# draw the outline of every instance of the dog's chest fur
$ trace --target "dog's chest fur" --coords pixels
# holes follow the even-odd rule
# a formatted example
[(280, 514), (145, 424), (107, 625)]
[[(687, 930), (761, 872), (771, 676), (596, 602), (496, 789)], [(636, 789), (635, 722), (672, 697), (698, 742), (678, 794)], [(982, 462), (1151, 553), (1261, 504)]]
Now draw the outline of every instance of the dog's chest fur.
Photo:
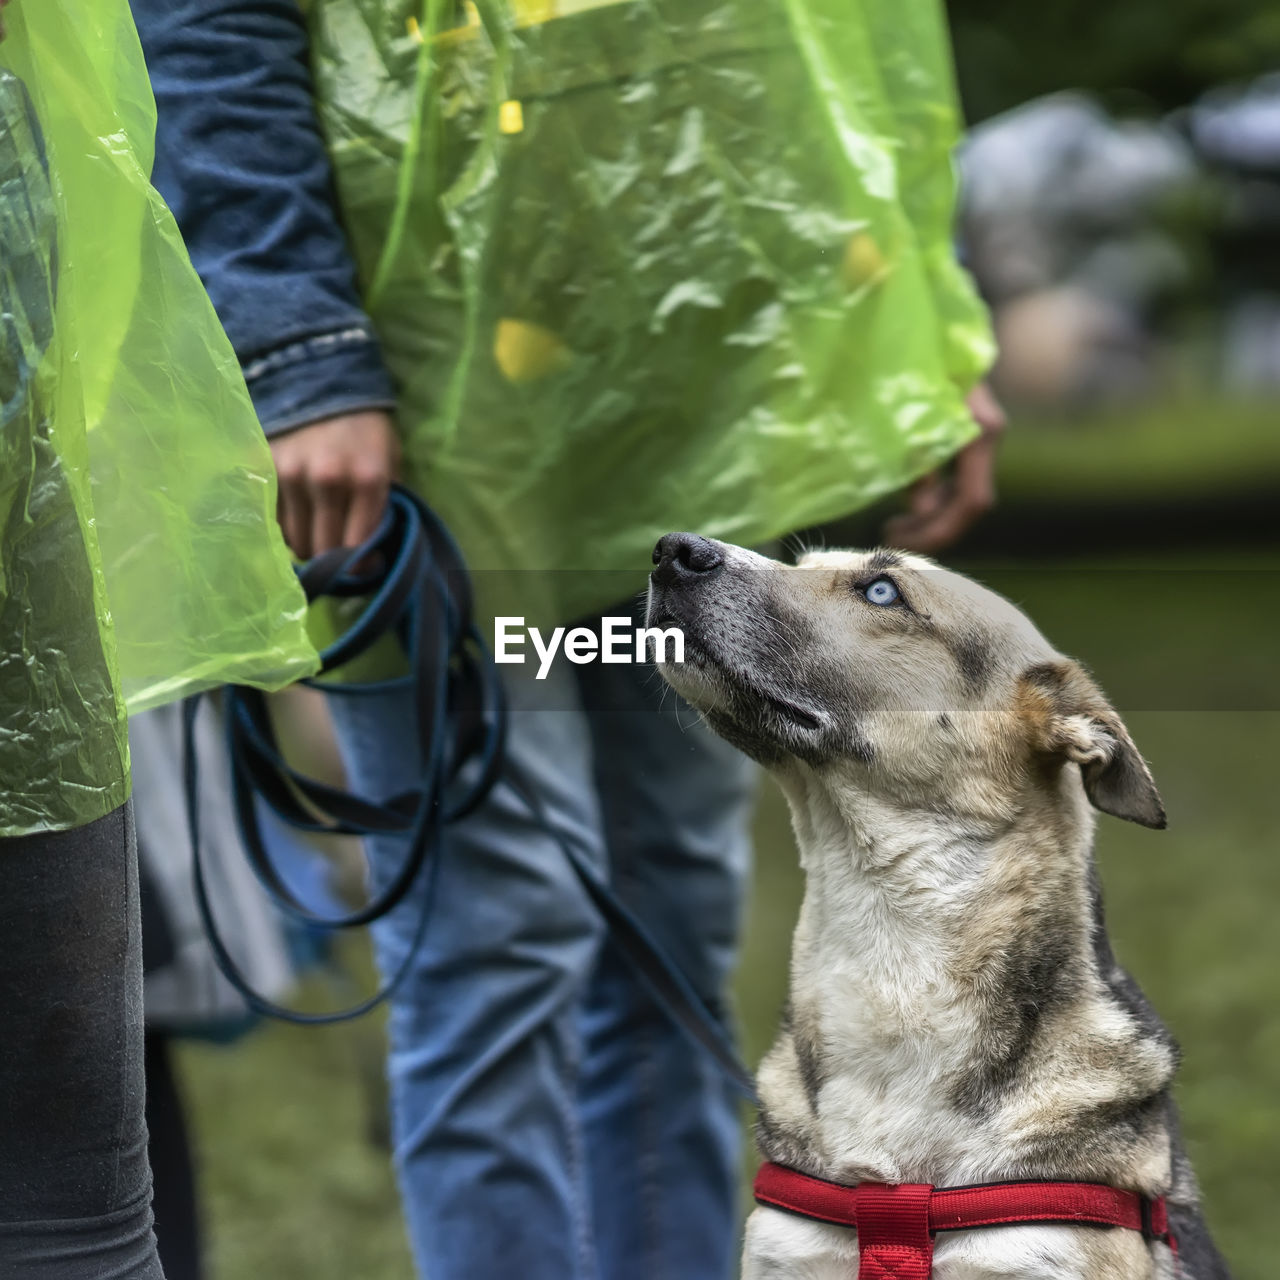
[[(764, 1157), (832, 1181), (930, 1182), (938, 1186), (1042, 1178), (1105, 1182), (1160, 1195), (1171, 1189), (1172, 1165), (1165, 1104), (1176, 1053), (1158, 1023), (1112, 982), (1110, 953), (1094, 922), (1086, 818), (1079, 848), (1050, 850), (1020, 836), (1013, 851), (956, 832), (946, 818), (878, 811), (867, 802), (856, 814), (813, 792), (791, 799), (808, 884), (792, 955), (792, 997), (782, 1032), (761, 1067), (759, 1141)], [(935, 1268), (938, 1280), (1147, 1277), (1161, 1264), (1136, 1233), (1024, 1228), (940, 1237)], [(753, 1232), (774, 1230), (794, 1245), (816, 1249), (811, 1269), (776, 1270), (778, 1276), (846, 1277), (852, 1232), (766, 1219)]]

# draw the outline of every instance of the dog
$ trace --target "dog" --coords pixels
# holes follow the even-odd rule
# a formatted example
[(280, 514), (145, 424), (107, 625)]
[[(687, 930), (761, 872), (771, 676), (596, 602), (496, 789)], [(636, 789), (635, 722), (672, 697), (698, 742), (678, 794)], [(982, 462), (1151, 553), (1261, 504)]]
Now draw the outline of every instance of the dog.
[[(955, 1186), (1044, 1180), (1095, 1183), (1164, 1199), (1177, 1250), (1141, 1231), (1055, 1223), (938, 1232), (931, 1264), (938, 1280), (1230, 1280), (1226, 1266), (1207, 1232), (1170, 1093), (1179, 1050), (1108, 944), (1091, 850), (1095, 810), (1159, 829), (1166, 816), (1150, 772), (1119, 716), (1081, 665), (1061, 656), (1007, 600), (926, 559), (889, 550), (814, 552), (789, 567), (734, 546), (680, 532), (659, 541), (648, 593), (647, 625), (682, 629), (685, 661), (660, 665), (662, 676), (725, 738), (767, 768), (785, 792), (807, 881), (793, 942), (790, 997), (780, 1032), (758, 1071), (758, 1144), (765, 1160), (828, 1182)], [(743, 1280), (849, 1280), (860, 1273), (855, 1231), (762, 1205), (748, 1219)]]

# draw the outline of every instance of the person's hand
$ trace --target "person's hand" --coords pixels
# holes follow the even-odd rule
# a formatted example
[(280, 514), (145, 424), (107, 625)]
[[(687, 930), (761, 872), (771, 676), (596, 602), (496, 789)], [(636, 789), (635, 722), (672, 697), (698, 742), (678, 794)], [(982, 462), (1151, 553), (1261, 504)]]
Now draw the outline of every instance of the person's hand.
[(374, 532), (386, 508), (390, 484), (397, 474), (401, 451), (390, 416), (382, 411), (367, 411), (316, 422), (271, 439), (270, 445), (278, 477), (278, 515), (287, 544), (302, 561), (335, 547), (355, 547)]
[(995, 501), (995, 457), (999, 439), (1005, 428), (1007, 417), (985, 382), (974, 387), (967, 399), (968, 409), (981, 429), (981, 436), (956, 454), (950, 475), (935, 472), (921, 479), (908, 491), (908, 510), (886, 522), (884, 536), (886, 543), (907, 550), (930, 553), (943, 549), (958, 539)]

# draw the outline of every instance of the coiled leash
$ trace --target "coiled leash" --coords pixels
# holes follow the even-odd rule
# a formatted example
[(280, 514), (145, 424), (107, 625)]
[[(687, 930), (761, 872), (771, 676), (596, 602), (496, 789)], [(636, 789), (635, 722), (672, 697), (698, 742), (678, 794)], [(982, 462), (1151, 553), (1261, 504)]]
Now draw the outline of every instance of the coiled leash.
[[(496, 786), (509, 786), (565, 856), (608, 929), (608, 936), (672, 1021), (715, 1062), (739, 1093), (755, 1101), (754, 1083), (723, 1028), (641, 921), (618, 899), (595, 868), (549, 822), (534, 790), (521, 782), (503, 751), (507, 724), (506, 699), (491, 655), (474, 621), (471, 582), (459, 549), (444, 525), (416, 495), (394, 485), (382, 523), (365, 545), (326, 553), (299, 567), (299, 578), (309, 602), (325, 597), (368, 598), (354, 624), (321, 654), (321, 675), (345, 666), (390, 633), (397, 636), (409, 662), (407, 676), (364, 684), (303, 681), (331, 696), (355, 697), (401, 688), (414, 705), (423, 762), (422, 786), (378, 803), (305, 776), (284, 760), (262, 692), (238, 686), (223, 690), (223, 709), (231, 761), (232, 801), (248, 859), (261, 885), (283, 913), (312, 927), (335, 931), (370, 924), (399, 906), (421, 882), (413, 941), (400, 965), (372, 995), (349, 1008), (330, 1013), (305, 1013), (283, 1007), (253, 989), (226, 948), (212, 910), (200, 847), (197, 757), (194, 732), (200, 697), (188, 699), (184, 709), (184, 776), (197, 905), (217, 964), (228, 980), (255, 1012), (294, 1023), (327, 1025), (361, 1016), (389, 997), (404, 979), (428, 928), (438, 882), (444, 828), (471, 813)], [(389, 882), (360, 908), (339, 916), (322, 916), (303, 904), (274, 866), (259, 825), (258, 798), (285, 824), (301, 832), (361, 837), (398, 836), (406, 842), (405, 858)]]

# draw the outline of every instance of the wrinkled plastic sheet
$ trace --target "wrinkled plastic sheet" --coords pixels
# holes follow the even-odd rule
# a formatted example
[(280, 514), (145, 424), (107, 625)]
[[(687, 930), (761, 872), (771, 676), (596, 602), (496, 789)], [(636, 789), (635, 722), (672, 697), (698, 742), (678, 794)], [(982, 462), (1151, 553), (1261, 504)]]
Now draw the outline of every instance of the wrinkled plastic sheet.
[[(962, 400), (993, 355), (985, 314), (952, 252), (952, 151), (958, 125), (944, 23), (934, 0), (484, 0), (480, 3), (315, 0), (309, 7), (318, 98), (368, 302), (399, 385), (408, 475), (450, 524), (477, 570), (628, 570), (639, 587), (654, 539), (677, 527), (749, 544), (856, 510), (938, 466), (976, 433)], [(606, 604), (598, 585), (616, 574), (556, 573), (556, 612), (569, 617)]]
[(155, 110), (126, 0), (43, 0), (7, 10), (8, 37), (0, 46), (0, 628), (0, 836), (79, 825), (111, 811), (128, 794), (127, 712), (229, 681), (274, 687), (314, 670), (316, 659), (304, 627), (305, 606), (276, 525), (274, 471), (233, 355), (165, 207), (148, 182)]

